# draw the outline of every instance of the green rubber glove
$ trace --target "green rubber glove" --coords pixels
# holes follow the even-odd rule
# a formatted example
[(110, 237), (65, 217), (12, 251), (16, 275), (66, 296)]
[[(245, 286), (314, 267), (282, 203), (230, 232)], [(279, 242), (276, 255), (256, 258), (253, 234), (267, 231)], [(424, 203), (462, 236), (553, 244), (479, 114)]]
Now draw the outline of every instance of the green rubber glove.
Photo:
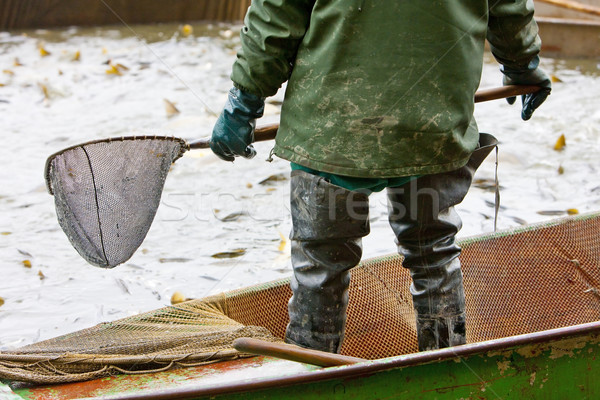
[[(551, 79), (544, 71), (538, 68), (540, 58), (536, 56), (525, 69), (519, 70), (510, 68), (502, 65), (500, 69), (504, 75), (503, 80), (503, 85), (531, 85), (540, 86), (542, 89), (535, 93), (522, 95), (522, 107), (521, 118), (526, 121), (530, 119), (534, 111), (544, 102), (551, 92)], [(514, 104), (517, 98), (512, 97), (507, 98), (508, 104)]]
[(250, 159), (256, 155), (256, 151), (251, 144), (253, 142), (256, 119), (262, 117), (264, 110), (264, 98), (248, 93), (247, 93), (235, 87), (229, 91), (228, 100), (213, 129), (210, 145), (211, 150), (220, 158), (226, 161), (234, 161), (235, 157), (239, 156)]

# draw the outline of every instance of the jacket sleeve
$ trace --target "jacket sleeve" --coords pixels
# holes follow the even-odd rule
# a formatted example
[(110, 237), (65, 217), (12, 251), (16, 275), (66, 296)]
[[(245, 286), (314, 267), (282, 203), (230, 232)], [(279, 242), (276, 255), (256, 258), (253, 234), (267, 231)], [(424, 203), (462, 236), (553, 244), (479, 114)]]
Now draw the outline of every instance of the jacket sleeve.
[(314, 0), (253, 0), (244, 20), (244, 26), (241, 31), (241, 48), (238, 52), (231, 76), (235, 86), (244, 91), (263, 97), (274, 95), (281, 86), (290, 76), (298, 47), (308, 28)]
[(541, 41), (538, 35), (538, 27), (533, 17), (534, 11), (533, 0), (490, 0), (487, 37), (492, 53), (499, 63), (512, 69), (519, 70), (526, 69), (530, 61), (539, 53), (541, 46)]

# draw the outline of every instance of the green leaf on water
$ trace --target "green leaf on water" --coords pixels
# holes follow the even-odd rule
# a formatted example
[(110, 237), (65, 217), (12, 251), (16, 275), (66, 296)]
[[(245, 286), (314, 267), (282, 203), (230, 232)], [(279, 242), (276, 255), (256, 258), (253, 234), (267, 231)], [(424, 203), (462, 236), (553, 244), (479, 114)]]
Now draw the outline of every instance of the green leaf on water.
[(245, 254), (246, 250), (241, 248), (240, 249), (236, 249), (231, 251), (225, 252), (221, 252), (211, 255), (211, 257), (220, 259), (229, 258), (234, 258), (239, 257)]
[(260, 185), (266, 185), (275, 182), (283, 181), (287, 180), (287, 178), (285, 174), (281, 173), (280, 174), (276, 174), (272, 175), (264, 179), (259, 182)]
[(217, 217), (217, 219), (218, 219), (223, 222), (230, 222), (235, 221), (246, 215), (247, 215), (247, 213), (243, 211), (239, 212), (236, 212), (229, 214), (226, 216), (222, 218)]
[(541, 211), (537, 211), (537, 214), (547, 216), (557, 216), (564, 215), (565, 213), (565, 211), (561, 210), (543, 210)]
[(183, 263), (191, 261), (193, 261), (193, 259), (189, 258), (175, 257), (171, 257), (173, 258), (159, 258), (159, 262), (162, 263)]

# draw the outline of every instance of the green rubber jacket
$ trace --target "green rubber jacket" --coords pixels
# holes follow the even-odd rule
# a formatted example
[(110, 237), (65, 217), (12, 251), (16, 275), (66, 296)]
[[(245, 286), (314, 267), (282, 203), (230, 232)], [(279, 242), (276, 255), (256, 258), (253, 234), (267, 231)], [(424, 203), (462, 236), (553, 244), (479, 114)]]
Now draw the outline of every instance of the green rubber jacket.
[(490, 42), (493, 54), (500, 63), (515, 68), (524, 68), (539, 51), (541, 45), (533, 15), (533, 0), (298, 0), (253, 0), (245, 19), (241, 34), (241, 46), (231, 76), (236, 87), (265, 98), (274, 94), (288, 80), (274, 152), (277, 156), (316, 170), (355, 177), (393, 177), (436, 173), (457, 169), (465, 164), (478, 143), (478, 129), (473, 116), (474, 94), (480, 82), (485, 38)]

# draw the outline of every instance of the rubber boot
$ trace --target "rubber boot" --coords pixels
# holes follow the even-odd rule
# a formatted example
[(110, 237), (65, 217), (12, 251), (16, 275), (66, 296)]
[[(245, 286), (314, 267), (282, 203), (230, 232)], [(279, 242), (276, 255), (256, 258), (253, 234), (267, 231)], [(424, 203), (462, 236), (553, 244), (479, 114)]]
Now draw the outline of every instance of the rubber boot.
[(350, 191), (330, 183), (323, 178), (300, 170), (294, 170), (291, 177), (291, 212), (293, 226), (291, 236), (291, 259), (294, 272), (291, 283), (293, 294), (288, 306), (290, 319), (285, 338), (286, 342), (309, 348), (335, 353), (339, 353), (344, 334), (350, 277), (349, 270), (359, 263), (362, 255), (362, 238), (369, 233), (368, 208), (368, 195), (357, 191)]
[(422, 176), (402, 186), (388, 189), (389, 213), (390, 224), (395, 234), (399, 253), (404, 256), (403, 266), (409, 269), (412, 280), (410, 289), (416, 314), (416, 321), (419, 351), (442, 348), (466, 343), (465, 308), (465, 299), (459, 258), (460, 249), (455, 242), (455, 236), (462, 226), (461, 220), (453, 207), (464, 199), (471, 184), (474, 173), (484, 159), (497, 144), (496, 138), (487, 134), (480, 134), (479, 146), (464, 167), (449, 172)]

